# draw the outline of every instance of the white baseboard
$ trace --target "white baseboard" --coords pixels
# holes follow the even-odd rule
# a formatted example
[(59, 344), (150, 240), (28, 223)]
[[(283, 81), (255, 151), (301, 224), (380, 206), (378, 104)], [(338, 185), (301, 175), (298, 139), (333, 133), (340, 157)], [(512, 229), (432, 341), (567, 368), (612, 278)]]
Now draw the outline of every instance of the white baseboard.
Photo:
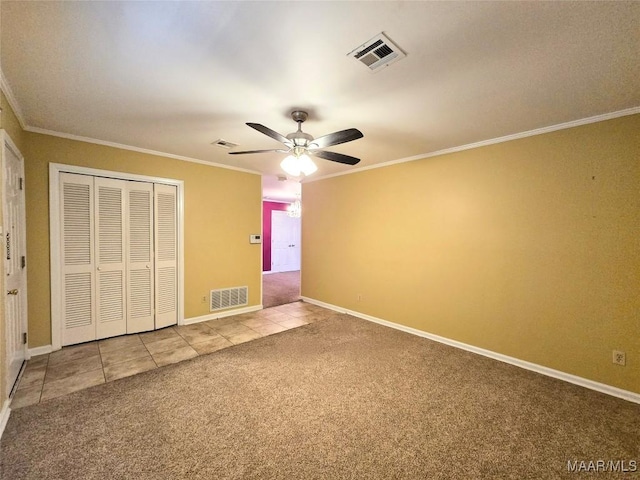
[(0, 440), (1, 438), (9, 418), (11, 410), (9, 409), (10, 401), (8, 398), (4, 403), (1, 410), (0, 411)]
[(413, 328), (354, 311), (306, 297), (301, 297), (303, 301), (339, 312), (344, 313), (366, 320), (454, 347), (474, 353), (544, 375), (629, 401), (640, 404), (640, 394), (608, 385), (526, 361), (481, 348), (429, 333)]
[(28, 349), (28, 357), (29, 359), (35, 356), (37, 356), (47, 354), (53, 352), (53, 348), (52, 345), (46, 345), (44, 346), (36, 347)]
[(262, 305), (255, 305), (257, 306), (252, 306), (219, 312), (215, 312), (202, 316), (197, 317), (185, 318), (182, 325), (188, 325), (205, 321), (218, 319), (230, 316), (253, 312), (264, 309)]

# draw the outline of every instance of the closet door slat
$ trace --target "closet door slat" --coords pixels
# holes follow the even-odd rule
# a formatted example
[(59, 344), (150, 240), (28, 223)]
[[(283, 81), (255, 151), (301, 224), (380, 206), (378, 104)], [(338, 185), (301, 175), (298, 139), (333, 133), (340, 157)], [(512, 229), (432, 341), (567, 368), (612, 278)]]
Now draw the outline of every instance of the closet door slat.
[(175, 186), (156, 184), (154, 188), (155, 204), (155, 237), (156, 267), (155, 280), (157, 292), (155, 301), (156, 315), (156, 329), (177, 324), (177, 190)]
[(153, 224), (154, 220), (153, 209), (154, 198), (153, 191), (154, 187), (152, 183), (134, 182), (128, 182), (128, 261), (127, 265), (128, 293), (128, 306), (127, 333), (135, 333), (155, 329), (154, 306), (154, 269), (153, 246)]
[(126, 275), (125, 269), (126, 227), (125, 194), (127, 181), (99, 177), (95, 177), (94, 184), (95, 195), (96, 249), (97, 264), (96, 281), (97, 306), (96, 311), (96, 338), (100, 339), (120, 335), (127, 333), (126, 301), (127, 286), (125, 281)]
[(94, 340), (96, 335), (95, 314), (96, 303), (95, 294), (94, 207), (94, 177), (75, 174), (62, 173), (59, 178), (60, 194), (61, 235), (62, 293), (61, 311), (62, 323), (62, 345), (69, 345)]

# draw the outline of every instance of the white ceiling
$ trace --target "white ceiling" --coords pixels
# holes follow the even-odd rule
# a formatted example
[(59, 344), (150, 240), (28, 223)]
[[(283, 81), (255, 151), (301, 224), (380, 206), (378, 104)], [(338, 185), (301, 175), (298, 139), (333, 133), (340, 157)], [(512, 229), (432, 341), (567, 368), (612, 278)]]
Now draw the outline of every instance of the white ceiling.
[[(640, 106), (640, 2), (148, 2), (128, 1), (114, 2), (1, 1), (1, 70), (20, 108), (24, 123), (29, 127), (111, 142), (260, 172), (265, 175), (265, 197), (291, 198), (299, 184), (276, 181), (282, 154), (232, 156), (210, 143), (220, 138), (239, 144), (241, 150), (278, 148), (280, 144), (243, 124), (247, 122), (261, 123), (285, 135), (296, 128), (288, 113), (298, 107), (311, 113), (302, 130), (317, 136), (352, 127), (362, 130), (365, 138), (328, 149), (361, 158), (359, 168)], [(375, 74), (346, 54), (383, 30), (408, 56)], [(318, 159), (316, 177), (348, 171), (350, 167)], [(290, 193), (277, 193), (284, 186)]]

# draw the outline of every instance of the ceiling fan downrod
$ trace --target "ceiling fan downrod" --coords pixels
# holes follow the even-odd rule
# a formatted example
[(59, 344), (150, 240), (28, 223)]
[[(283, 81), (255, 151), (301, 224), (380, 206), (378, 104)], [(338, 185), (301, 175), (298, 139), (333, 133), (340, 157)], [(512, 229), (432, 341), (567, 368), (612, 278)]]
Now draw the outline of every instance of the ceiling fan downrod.
[(302, 131), (301, 128), (302, 123), (308, 118), (308, 113), (300, 110), (294, 110), (291, 114), (292, 119), (297, 123), (298, 127), (297, 131), (287, 135), (286, 138), (292, 141), (294, 146), (293, 151), (294, 155), (298, 156), (303, 153), (310, 145), (314, 138), (310, 135)]

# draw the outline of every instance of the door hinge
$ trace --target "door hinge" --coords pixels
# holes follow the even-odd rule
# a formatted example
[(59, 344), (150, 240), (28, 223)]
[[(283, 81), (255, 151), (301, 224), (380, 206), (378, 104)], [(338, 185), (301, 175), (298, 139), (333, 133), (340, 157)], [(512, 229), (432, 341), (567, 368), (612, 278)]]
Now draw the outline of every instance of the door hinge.
[(27, 342), (27, 334), (25, 331), (23, 334), (23, 344), (25, 344), (26, 346)]
[(26, 266), (26, 256), (21, 256), (21, 267), (23, 270)]
[(19, 190), (23, 190), (23, 179), (21, 176), (19, 179)]

